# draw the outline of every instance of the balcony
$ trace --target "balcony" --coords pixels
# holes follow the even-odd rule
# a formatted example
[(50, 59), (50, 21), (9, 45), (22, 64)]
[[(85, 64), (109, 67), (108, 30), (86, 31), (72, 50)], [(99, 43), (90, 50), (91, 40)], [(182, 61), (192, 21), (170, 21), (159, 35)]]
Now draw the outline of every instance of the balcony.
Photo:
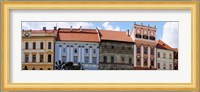
[(143, 35), (143, 39), (148, 39), (149, 37), (145, 35)]
[(135, 37), (137, 38), (141, 38), (141, 35), (140, 34), (136, 34)]
[(150, 40), (155, 40), (155, 37), (150, 36)]

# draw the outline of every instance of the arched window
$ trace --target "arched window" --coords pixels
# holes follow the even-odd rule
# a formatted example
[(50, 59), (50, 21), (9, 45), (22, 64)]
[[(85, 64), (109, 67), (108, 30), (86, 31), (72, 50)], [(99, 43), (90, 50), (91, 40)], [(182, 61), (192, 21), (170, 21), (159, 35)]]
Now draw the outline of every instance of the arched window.
[(43, 68), (40, 68), (40, 70), (43, 70)]
[(48, 70), (51, 70), (51, 68), (48, 68)]
[(35, 70), (35, 67), (33, 67), (32, 70)]
[(25, 65), (24, 70), (28, 70), (27, 65), (26, 67)]

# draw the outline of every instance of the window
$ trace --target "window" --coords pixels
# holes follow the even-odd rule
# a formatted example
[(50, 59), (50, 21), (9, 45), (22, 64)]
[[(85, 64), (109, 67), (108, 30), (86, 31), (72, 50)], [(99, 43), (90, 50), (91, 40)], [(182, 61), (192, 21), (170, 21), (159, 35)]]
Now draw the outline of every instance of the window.
[(48, 49), (51, 49), (51, 42), (48, 42)]
[(143, 35), (144, 40), (145, 39), (148, 39), (148, 36), (147, 35)]
[(28, 49), (29, 45), (27, 41), (25, 44), (25, 49)]
[(51, 70), (51, 68), (48, 68), (48, 70)]
[(40, 68), (40, 70), (43, 70), (43, 68)]
[(160, 69), (160, 63), (158, 63), (158, 69)]
[(141, 34), (136, 34), (135, 37), (137, 38), (141, 38)]
[(140, 65), (140, 58), (137, 58), (137, 65)]
[(163, 58), (166, 58), (166, 53), (163, 53)]
[(166, 69), (166, 64), (164, 63), (163, 65), (163, 69)]
[(154, 48), (151, 48), (151, 55), (154, 55)]
[(51, 62), (51, 55), (48, 55), (48, 62)]
[(103, 62), (106, 63), (107, 61), (107, 56), (104, 56), (103, 58)]
[(140, 47), (137, 47), (137, 53), (140, 53)]
[(151, 66), (154, 66), (154, 59), (151, 59)]
[(93, 57), (92, 60), (93, 64), (97, 64), (97, 57)]
[(85, 58), (85, 64), (89, 64), (89, 57), (87, 55)]
[(112, 46), (112, 49), (114, 49), (114, 46)]
[(170, 52), (169, 57), (171, 60), (172, 58), (172, 54)]
[(114, 63), (114, 56), (111, 56), (111, 63)]
[(78, 52), (76, 47), (74, 50), (74, 53), (77, 53)]
[(147, 48), (144, 48), (144, 54), (147, 54)]
[(169, 64), (169, 69), (172, 70), (172, 66), (173, 65)]
[(40, 62), (43, 62), (44, 61), (44, 57), (43, 56), (45, 55), (40, 55)]
[(28, 62), (29, 60), (29, 55), (27, 53), (25, 56), (25, 62)]
[(66, 56), (62, 56), (62, 61), (64, 62), (68, 62), (66, 60)]
[(158, 52), (158, 58), (160, 58), (160, 52)]
[(85, 49), (85, 53), (88, 53), (88, 49)]
[(43, 42), (40, 42), (40, 49), (43, 49)]
[(74, 56), (74, 63), (77, 64), (78, 62), (78, 56)]
[(132, 64), (132, 58), (129, 58), (129, 64)]
[(108, 47), (106, 46), (105, 44), (104, 48)]
[(33, 49), (36, 49), (36, 42), (33, 42)]
[(35, 68), (35, 67), (31, 69), (34, 70), (35, 70)]
[(66, 48), (63, 48), (63, 52), (66, 52)]
[(121, 60), (123, 64), (124, 62), (124, 57), (121, 57)]
[(95, 54), (96, 53), (96, 49), (93, 49), (93, 53)]
[(36, 55), (32, 55), (32, 62), (36, 62)]
[(130, 47), (127, 49), (131, 50), (131, 47)]
[(147, 58), (144, 58), (144, 65), (147, 66)]

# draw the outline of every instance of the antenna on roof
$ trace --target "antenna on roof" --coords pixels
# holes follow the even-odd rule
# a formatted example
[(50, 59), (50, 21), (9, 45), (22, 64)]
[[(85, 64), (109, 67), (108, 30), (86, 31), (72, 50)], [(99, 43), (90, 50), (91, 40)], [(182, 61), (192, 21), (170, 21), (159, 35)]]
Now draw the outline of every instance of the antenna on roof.
[(70, 26), (70, 30), (72, 31), (72, 26)]
[(82, 31), (82, 26), (80, 26), (80, 31)]

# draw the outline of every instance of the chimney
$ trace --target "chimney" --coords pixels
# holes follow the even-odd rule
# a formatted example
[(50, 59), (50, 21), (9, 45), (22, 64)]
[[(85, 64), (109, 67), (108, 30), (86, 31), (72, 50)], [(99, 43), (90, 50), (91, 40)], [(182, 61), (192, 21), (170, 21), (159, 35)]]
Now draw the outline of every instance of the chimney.
[(80, 31), (82, 31), (82, 26), (80, 26)]
[(43, 27), (43, 30), (46, 30), (46, 27)]
[(32, 29), (29, 30), (32, 31)]
[(21, 30), (24, 31), (24, 29)]
[(54, 30), (57, 30), (57, 27), (54, 27)]
[(134, 25), (136, 25), (136, 22), (134, 22)]
[(149, 23), (148, 26), (149, 27), (150, 27)]
[(129, 30), (127, 30), (126, 33), (129, 37)]
[(72, 26), (70, 26), (70, 31), (72, 31)]

